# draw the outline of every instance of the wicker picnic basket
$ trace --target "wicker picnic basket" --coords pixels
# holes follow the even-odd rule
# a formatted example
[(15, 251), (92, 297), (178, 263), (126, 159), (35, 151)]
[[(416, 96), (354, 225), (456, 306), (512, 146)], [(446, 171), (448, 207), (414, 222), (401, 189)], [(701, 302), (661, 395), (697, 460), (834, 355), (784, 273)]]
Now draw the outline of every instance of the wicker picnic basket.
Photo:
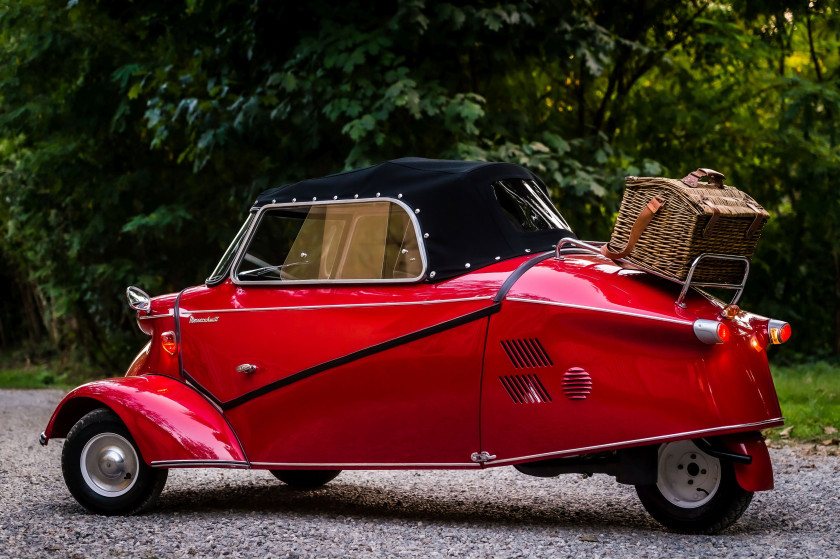
[[(613, 259), (624, 258), (639, 267), (679, 281), (684, 281), (693, 262), (700, 254), (711, 253), (752, 257), (758, 240), (769, 215), (753, 198), (733, 187), (722, 184), (725, 176), (710, 169), (699, 169), (681, 180), (655, 177), (627, 177), (625, 191), (611, 240), (600, 249), (604, 255)], [(692, 281), (711, 283), (740, 283), (745, 273), (744, 262), (712, 259), (702, 260), (695, 271)]]

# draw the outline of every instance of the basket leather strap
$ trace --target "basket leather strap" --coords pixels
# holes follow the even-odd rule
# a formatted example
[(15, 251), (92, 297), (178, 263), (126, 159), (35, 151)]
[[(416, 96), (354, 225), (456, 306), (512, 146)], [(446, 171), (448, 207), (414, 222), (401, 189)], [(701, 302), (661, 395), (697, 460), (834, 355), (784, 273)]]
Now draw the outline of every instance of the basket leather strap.
[(704, 197), (701, 199), (701, 203), (707, 206), (711, 209), (713, 213), (709, 221), (704, 229), (702, 234), (703, 238), (707, 238), (711, 233), (715, 224), (718, 220), (720, 216), (720, 210), (708, 199)]
[(699, 168), (682, 179), (681, 182), (692, 188), (697, 188), (700, 178), (708, 177), (708, 185), (723, 188), (724, 175), (712, 169), (706, 168)]
[(600, 250), (602, 254), (608, 258), (615, 260), (623, 258), (631, 253), (637, 242), (654, 215), (665, 202), (663, 197), (657, 195), (652, 198), (644, 209), (639, 214), (631, 230), (626, 246), (619, 252), (612, 251), (609, 247), (609, 243), (603, 244)]
[(745, 204), (756, 213), (752, 223), (746, 231), (744, 237), (745, 241), (751, 238), (759, 227), (762, 221), (762, 217), (760, 209), (745, 199)]

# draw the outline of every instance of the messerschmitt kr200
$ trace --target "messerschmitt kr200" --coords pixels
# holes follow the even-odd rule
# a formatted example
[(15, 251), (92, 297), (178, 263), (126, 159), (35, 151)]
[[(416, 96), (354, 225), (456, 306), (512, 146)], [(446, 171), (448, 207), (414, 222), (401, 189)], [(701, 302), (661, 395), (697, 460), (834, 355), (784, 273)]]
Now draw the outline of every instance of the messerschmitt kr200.
[(318, 487), (347, 469), (474, 469), (511, 466), (528, 475), (550, 477), (565, 473), (605, 473), (635, 487), (645, 509), (663, 525), (682, 532), (715, 533), (738, 520), (755, 492), (773, 488), (773, 473), (761, 430), (783, 424), (765, 349), (790, 337), (790, 325), (736, 309), (693, 285), (680, 285), (599, 253), (598, 244), (579, 241), (551, 202), (543, 182), (529, 171), (514, 164), (443, 161), (410, 158), (267, 190), (257, 198), (242, 227), (204, 285), (152, 298), (133, 286), (126, 291), (141, 330), (152, 337), (122, 377), (90, 382), (71, 391), (56, 409), (40, 441), (65, 437), (61, 467), (70, 493), (88, 510), (101, 514), (130, 514), (149, 508), (162, 489), (169, 468), (210, 467), (264, 469), (292, 487)]

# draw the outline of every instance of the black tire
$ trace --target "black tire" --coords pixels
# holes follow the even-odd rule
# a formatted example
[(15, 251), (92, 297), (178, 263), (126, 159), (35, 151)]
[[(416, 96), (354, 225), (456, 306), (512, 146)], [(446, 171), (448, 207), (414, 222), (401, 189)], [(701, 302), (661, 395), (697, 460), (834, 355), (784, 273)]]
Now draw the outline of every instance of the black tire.
[[(690, 441), (663, 444), (659, 449), (658, 484), (636, 486), (636, 491), (643, 506), (653, 518), (666, 527), (677, 532), (691, 534), (715, 534), (730, 526), (740, 518), (750, 503), (754, 493), (743, 490), (738, 484), (732, 463), (714, 458), (703, 452)], [(687, 494), (691, 500), (691, 490), (698, 492), (697, 503), (679, 497)]]
[(313, 489), (324, 485), (338, 476), (341, 470), (270, 470), (271, 474), (279, 480), (294, 488), (301, 489)]
[(62, 471), (66, 485), (75, 499), (90, 512), (103, 515), (127, 515), (139, 513), (151, 507), (162, 490), (168, 475), (168, 470), (152, 468), (145, 463), (130, 433), (116, 414), (107, 409), (98, 409), (87, 414), (75, 424), (68, 434), (62, 452)]

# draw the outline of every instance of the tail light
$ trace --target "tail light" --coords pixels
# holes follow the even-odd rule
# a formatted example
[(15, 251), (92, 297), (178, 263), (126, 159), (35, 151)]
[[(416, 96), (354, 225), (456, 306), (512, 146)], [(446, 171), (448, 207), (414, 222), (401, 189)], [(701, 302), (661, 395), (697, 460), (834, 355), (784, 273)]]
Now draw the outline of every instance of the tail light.
[(161, 334), (160, 338), (162, 347), (167, 353), (171, 355), (175, 355), (177, 348), (177, 343), (175, 333), (172, 331), (168, 331)]
[(693, 324), (694, 333), (701, 342), (708, 344), (719, 344), (728, 341), (730, 337), (729, 329), (726, 324), (714, 320), (698, 319)]
[(785, 343), (791, 337), (792, 331), (791, 326), (785, 322), (771, 319), (768, 324), (768, 335), (771, 343), (776, 345)]

